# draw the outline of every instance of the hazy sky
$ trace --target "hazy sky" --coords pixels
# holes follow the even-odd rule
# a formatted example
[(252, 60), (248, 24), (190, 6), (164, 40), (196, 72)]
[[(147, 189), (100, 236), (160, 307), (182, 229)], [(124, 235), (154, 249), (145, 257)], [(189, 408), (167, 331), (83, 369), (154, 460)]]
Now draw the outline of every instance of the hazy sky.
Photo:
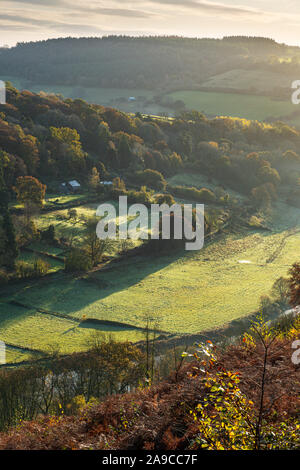
[(84, 0), (0, 0), (0, 45), (7, 44), (12, 45), (19, 41), (36, 40), (64, 36), (99, 36), (118, 33), (130, 35), (157, 34), (161, 35), (168, 34), (203, 37), (221, 37), (225, 35), (245, 34), (250, 35), (261, 35), (271, 37), (281, 42), (300, 45), (300, 0), (294, 0), (219, 0)]

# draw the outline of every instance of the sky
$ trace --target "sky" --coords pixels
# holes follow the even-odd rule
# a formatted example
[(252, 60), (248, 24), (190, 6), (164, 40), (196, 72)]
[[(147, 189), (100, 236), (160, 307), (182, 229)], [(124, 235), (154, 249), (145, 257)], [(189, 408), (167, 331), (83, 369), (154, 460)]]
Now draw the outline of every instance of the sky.
[(50, 38), (72, 36), (76, 37), (85, 36), (100, 36), (112, 34), (141, 35), (174, 35), (194, 37), (215, 37), (219, 38), (225, 35), (243, 35), (271, 37), (280, 42), (296, 45), (300, 45), (300, 4), (299, 0), (222, 0), (84, 0), (0, 0), (0, 46), (7, 45), (11, 46), (19, 42), (33, 41)]

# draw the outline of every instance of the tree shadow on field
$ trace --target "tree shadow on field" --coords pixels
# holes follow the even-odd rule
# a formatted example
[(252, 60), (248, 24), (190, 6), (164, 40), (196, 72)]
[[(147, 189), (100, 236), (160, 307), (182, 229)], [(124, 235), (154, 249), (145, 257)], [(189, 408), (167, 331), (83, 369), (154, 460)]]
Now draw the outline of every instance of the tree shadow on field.
[[(61, 273), (46, 280), (45, 279), (33, 285), (27, 284), (26, 288), (19, 289), (14, 295), (14, 299), (32, 307), (37, 309), (41, 308), (49, 312), (57, 313), (66, 315), (75, 316), (80, 320), (79, 312), (85, 309), (89, 306), (97, 303), (118, 292), (125, 291), (131, 287), (139, 285), (145, 278), (162, 270), (173, 263), (185, 258), (187, 252), (179, 251), (163, 256), (137, 256), (113, 263), (109, 268), (90, 273), (87, 276), (77, 277)], [(110, 308), (98, 309), (95, 305), (95, 312), (91, 309), (87, 316), (101, 320), (114, 320), (114, 309)], [(125, 323), (132, 323), (129, 319), (124, 318)], [(164, 277), (163, 272), (158, 280)], [(134, 292), (132, 294), (134, 303)]]

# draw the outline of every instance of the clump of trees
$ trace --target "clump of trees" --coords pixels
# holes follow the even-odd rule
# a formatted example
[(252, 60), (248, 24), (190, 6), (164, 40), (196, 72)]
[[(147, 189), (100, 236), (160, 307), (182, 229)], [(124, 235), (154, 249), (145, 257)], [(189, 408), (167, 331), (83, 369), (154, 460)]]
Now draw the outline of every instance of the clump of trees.
[(145, 169), (147, 170), (140, 171), (136, 173), (132, 179), (133, 179), (135, 183), (141, 186), (146, 186), (155, 190), (160, 191), (164, 190), (167, 184), (164, 177), (159, 171), (151, 169)]
[(71, 414), (81, 398), (83, 404), (93, 401), (98, 401), (111, 394), (123, 393), (137, 386), (144, 376), (144, 358), (139, 348), (129, 343), (119, 343), (110, 338), (101, 337), (98, 335), (89, 339), (87, 346), (89, 351), (61, 357), (54, 353), (41, 360), (32, 362), (31, 366), (12, 369), (0, 369), (0, 430), (4, 430), (16, 425), (25, 420), (34, 420), (39, 414), (52, 415)]
[(43, 206), (46, 190), (46, 185), (42, 184), (37, 178), (30, 176), (21, 176), (17, 178), (16, 185), (13, 189), (15, 190), (17, 197), (18, 202), (24, 206), (24, 210), (28, 221), (29, 221), (33, 213), (39, 210)]
[(172, 186), (168, 185), (168, 191), (175, 196), (186, 199), (195, 201), (201, 203), (216, 203), (216, 197), (213, 191), (207, 188), (197, 189), (193, 187), (179, 186)]

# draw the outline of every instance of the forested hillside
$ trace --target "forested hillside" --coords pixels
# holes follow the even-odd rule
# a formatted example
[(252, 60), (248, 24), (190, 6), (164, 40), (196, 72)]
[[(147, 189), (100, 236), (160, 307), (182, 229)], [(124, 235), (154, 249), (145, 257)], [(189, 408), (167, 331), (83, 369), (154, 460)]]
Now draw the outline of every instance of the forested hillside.
[[(43, 93), (36, 94), (26, 91), (20, 92), (8, 84), (6, 105), (1, 105), (0, 136), (0, 147), (5, 154), (3, 165), (6, 184), (9, 190), (13, 187), (18, 176), (29, 175), (44, 179), (45, 183), (53, 183), (71, 177), (86, 180), (94, 166), (105, 175), (103, 166), (130, 177), (131, 173), (149, 169), (160, 172), (166, 177), (176, 174), (184, 167), (217, 178), (221, 183), (249, 194), (253, 188), (269, 183), (276, 188), (282, 178), (284, 182), (296, 183), (297, 174), (288, 170), (292, 168), (298, 169), (300, 148), (300, 132), (280, 122), (269, 124), (229, 117), (209, 119), (199, 112), (184, 112), (176, 119), (153, 119), (139, 114), (131, 116), (111, 108), (95, 105), (90, 105), (82, 100), (63, 99)], [(140, 175), (136, 184), (147, 184), (147, 178)]]
[[(20, 43), (15, 47), (2, 50), (0, 54), (0, 71), (3, 76), (21, 77), (42, 85), (68, 85), (84, 87), (131, 88), (157, 90), (196, 89), (203, 85), (210, 77), (228, 72), (234, 69), (255, 70), (277, 73), (296, 78), (300, 70), (300, 48), (281, 45), (272, 40), (263, 38), (229, 37), (222, 40), (212, 39), (193, 39), (177, 37), (134, 37), (110, 36), (101, 38), (72, 38), (58, 39), (28, 43)], [(255, 90), (257, 83), (249, 83), (245, 88)], [(270, 93), (280, 85), (269, 83)]]

